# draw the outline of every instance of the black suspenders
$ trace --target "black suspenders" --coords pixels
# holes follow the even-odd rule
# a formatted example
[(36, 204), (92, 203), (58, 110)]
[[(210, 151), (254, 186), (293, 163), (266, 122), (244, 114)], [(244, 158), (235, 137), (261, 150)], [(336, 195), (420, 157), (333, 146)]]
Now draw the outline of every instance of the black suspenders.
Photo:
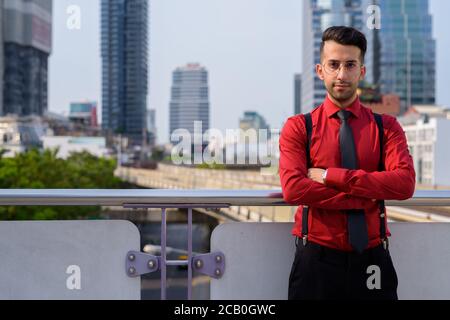
[[(312, 118), (310, 113), (304, 115), (305, 119), (305, 126), (307, 134), (306, 154), (307, 164), (307, 168), (311, 168), (312, 166), (310, 154), (312, 131)], [(373, 113), (377, 124), (380, 144), (380, 150), (379, 171), (385, 171), (383, 159), (383, 155), (384, 135), (382, 117), (380, 114)], [(386, 235), (386, 226), (385, 201), (381, 199), (379, 203), (380, 211), (380, 237), (383, 243), (384, 249), (387, 249), (389, 244)], [(303, 206), (302, 219), (302, 227), (303, 245), (306, 245), (308, 237), (308, 216), (309, 206)]]
[[(379, 201), (380, 213), (380, 237), (382, 241), (384, 249), (387, 250), (389, 246), (389, 241), (387, 236), (386, 238), (386, 216), (385, 203), (384, 199)], [(384, 135), (382, 116), (379, 114), (374, 113), (374, 116), (377, 123), (379, 136), (380, 148), (379, 172), (385, 171), (385, 168), (383, 158)]]
[[(305, 124), (307, 135), (306, 153), (307, 165), (307, 169), (312, 168), (310, 153), (311, 142), (312, 132), (312, 118), (310, 113), (304, 115), (305, 119)], [(302, 219), (302, 229), (303, 245), (305, 246), (307, 242), (308, 236), (308, 215), (309, 207), (307, 206), (303, 206)]]

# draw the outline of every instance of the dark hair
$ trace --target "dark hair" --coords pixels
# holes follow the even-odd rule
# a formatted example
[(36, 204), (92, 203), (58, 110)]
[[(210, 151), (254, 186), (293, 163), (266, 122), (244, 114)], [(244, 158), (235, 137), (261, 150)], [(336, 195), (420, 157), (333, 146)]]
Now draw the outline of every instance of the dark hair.
[(361, 32), (356, 29), (351, 27), (341, 26), (334, 26), (329, 28), (324, 31), (322, 36), (322, 40), (320, 52), (322, 58), (324, 46), (326, 41), (334, 41), (342, 45), (350, 45), (358, 47), (361, 51), (361, 62), (364, 63), (364, 60), (367, 49), (367, 41), (365, 35)]

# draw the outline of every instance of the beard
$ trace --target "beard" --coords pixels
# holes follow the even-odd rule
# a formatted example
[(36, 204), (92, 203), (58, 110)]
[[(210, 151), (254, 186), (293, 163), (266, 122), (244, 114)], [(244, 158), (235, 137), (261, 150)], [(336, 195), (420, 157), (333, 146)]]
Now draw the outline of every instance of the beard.
[(344, 102), (350, 99), (356, 94), (358, 86), (358, 83), (345, 82), (341, 82), (335, 81), (328, 85), (326, 85), (327, 92), (329, 93), (332, 98), (339, 102)]

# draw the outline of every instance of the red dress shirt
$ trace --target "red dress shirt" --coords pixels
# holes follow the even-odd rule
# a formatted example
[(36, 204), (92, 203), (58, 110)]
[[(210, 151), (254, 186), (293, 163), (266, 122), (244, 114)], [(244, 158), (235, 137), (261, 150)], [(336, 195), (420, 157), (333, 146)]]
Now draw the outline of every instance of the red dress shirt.
[[(293, 234), (302, 238), (302, 213), (303, 205), (309, 206), (308, 227), (308, 240), (329, 247), (346, 251), (353, 250), (348, 241), (347, 214), (342, 210), (353, 209), (364, 209), (368, 228), (369, 248), (375, 247), (381, 243), (380, 234), (380, 213), (378, 200), (406, 200), (413, 196), (415, 188), (415, 172), (412, 158), (409, 152), (404, 132), (395, 117), (383, 114), (384, 138), (383, 159), (386, 171), (378, 173), (380, 144), (378, 134), (378, 128), (372, 110), (363, 106), (358, 98), (346, 109), (352, 114), (348, 122), (352, 129), (359, 166), (357, 171), (341, 168), (341, 159), (339, 141), (340, 120), (336, 114), (340, 109), (327, 97), (322, 105), (312, 111), (312, 120), (311, 163), (313, 168), (328, 169), (325, 185), (307, 178), (306, 138), (305, 120), (303, 114), (288, 118), (280, 137), (280, 159), (279, 170), (284, 199), (288, 204), (299, 205), (296, 213)], [(391, 235), (386, 226), (387, 237)]]

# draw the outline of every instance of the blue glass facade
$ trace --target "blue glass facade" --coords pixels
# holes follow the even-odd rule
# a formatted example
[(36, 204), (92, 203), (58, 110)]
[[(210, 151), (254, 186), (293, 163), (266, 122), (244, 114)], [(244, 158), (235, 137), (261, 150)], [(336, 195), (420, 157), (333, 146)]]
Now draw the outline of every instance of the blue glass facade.
[(102, 66), (102, 127), (106, 132), (123, 134), (129, 138), (132, 145), (140, 145), (147, 136), (147, 127), (146, 114), (147, 110), (148, 46), (148, 0), (101, 0), (101, 44)]
[(5, 43), (4, 48), (5, 65), (4, 70), (3, 97), (4, 101), (3, 108), (3, 115), (13, 114), (21, 116), (34, 115), (43, 115), (48, 107), (48, 60), (49, 54), (32, 47), (26, 47), (13, 43)]
[(95, 103), (88, 102), (86, 103), (71, 103), (70, 106), (70, 113), (89, 113), (93, 110), (91, 109), (96, 106)]
[(419, 104), (435, 104), (436, 45), (432, 35), (432, 18), (429, 13), (428, 0), (378, 0), (382, 15), (382, 23), (379, 31), (380, 53), (380, 77), (379, 81), (383, 93), (396, 93), (401, 97), (402, 111), (412, 105)]

